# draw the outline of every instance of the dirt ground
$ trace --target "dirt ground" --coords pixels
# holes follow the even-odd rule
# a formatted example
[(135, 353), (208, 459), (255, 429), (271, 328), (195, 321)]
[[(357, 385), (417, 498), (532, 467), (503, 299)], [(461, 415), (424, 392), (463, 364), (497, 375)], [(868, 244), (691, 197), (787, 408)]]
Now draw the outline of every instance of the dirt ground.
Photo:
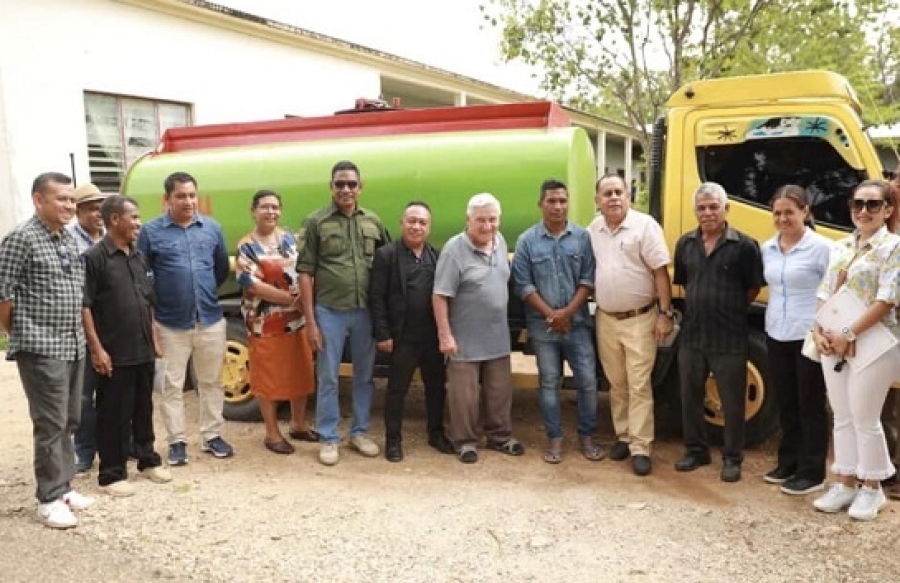
[[(13, 364), (0, 363), (0, 582), (110, 581), (491, 582), (682, 582), (895, 581), (900, 550), (900, 512), (893, 502), (874, 523), (855, 523), (846, 516), (815, 513), (808, 499), (785, 496), (761, 480), (774, 461), (770, 450), (748, 451), (743, 482), (728, 485), (718, 480), (718, 463), (684, 476), (672, 470), (681, 448), (676, 437), (659, 440), (653, 453), (654, 473), (646, 479), (633, 476), (629, 464), (607, 460), (592, 464), (577, 454), (571, 437), (563, 464), (550, 467), (539, 459), (544, 437), (534, 393), (518, 390), (514, 405), (515, 434), (529, 449), (522, 459), (484, 450), (479, 463), (469, 466), (430, 450), (424, 440), (421, 390), (412, 390), (405, 434), (406, 460), (399, 464), (364, 458), (344, 447), (340, 464), (330, 469), (316, 463), (316, 446), (304, 443), (293, 456), (274, 456), (263, 449), (259, 425), (229, 423), (225, 435), (236, 446), (236, 457), (220, 461), (204, 456), (197, 445), (196, 424), (190, 424), (189, 465), (173, 469), (174, 482), (157, 486), (133, 475), (137, 496), (115, 500), (97, 494), (96, 471), (76, 481), (77, 489), (99, 497), (98, 505), (79, 514), (79, 528), (65, 532), (52, 531), (35, 523), (30, 430), (27, 408)], [(371, 433), (381, 442), (382, 426), (379, 386)], [(574, 394), (565, 398), (566, 431), (574, 434)], [(608, 405), (600, 404), (604, 446), (611, 441)], [(196, 396), (185, 395), (189, 421), (196, 421)]]

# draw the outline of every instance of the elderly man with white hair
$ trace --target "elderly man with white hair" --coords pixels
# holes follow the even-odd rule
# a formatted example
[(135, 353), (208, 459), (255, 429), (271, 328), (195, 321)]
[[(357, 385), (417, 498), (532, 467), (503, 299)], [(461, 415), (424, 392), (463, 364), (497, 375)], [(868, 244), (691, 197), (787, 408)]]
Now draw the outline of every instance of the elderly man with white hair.
[(674, 284), (683, 286), (685, 293), (685, 310), (678, 357), (682, 403), (682, 423), (686, 450), (684, 457), (674, 465), (677, 471), (691, 471), (711, 462), (704, 417), (705, 386), (710, 373), (715, 377), (724, 413), (724, 439), (722, 481), (733, 482), (740, 480), (744, 441), (746, 376), (749, 328), (747, 310), (765, 284), (760, 249), (756, 241), (727, 224), (728, 198), (722, 186), (712, 182), (702, 184), (693, 195), (694, 210), (700, 227), (681, 236), (676, 246), (674, 264)]
[(449, 418), (449, 437), (457, 451), (461, 463), (477, 462), (478, 427), (480, 402), (484, 402), (483, 426), (488, 448), (517, 457), (524, 454), (524, 446), (512, 436), (511, 419), (512, 392), (510, 355), (511, 349), (507, 320), (508, 284), (510, 273), (507, 245), (499, 231), (501, 208), (499, 201), (491, 194), (481, 192), (468, 201), (465, 231), (451, 238), (443, 249), (437, 264), (433, 292), (433, 305), (439, 338), (439, 348), (448, 360), (447, 373), (447, 387)]

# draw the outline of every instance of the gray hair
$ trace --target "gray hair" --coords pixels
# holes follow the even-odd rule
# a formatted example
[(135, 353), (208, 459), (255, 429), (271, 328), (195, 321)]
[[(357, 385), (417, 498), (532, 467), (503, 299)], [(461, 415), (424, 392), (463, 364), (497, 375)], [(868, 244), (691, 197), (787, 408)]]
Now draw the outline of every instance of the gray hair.
[(474, 215), (477, 209), (485, 207), (494, 207), (498, 214), (502, 214), (501, 204), (495, 196), (489, 193), (480, 193), (471, 197), (467, 204), (467, 216), (470, 217)]
[(723, 207), (728, 205), (728, 197), (726, 191), (720, 184), (713, 182), (705, 182), (698, 187), (693, 196), (693, 203), (696, 207), (697, 200), (702, 196), (713, 196), (718, 199), (720, 203)]

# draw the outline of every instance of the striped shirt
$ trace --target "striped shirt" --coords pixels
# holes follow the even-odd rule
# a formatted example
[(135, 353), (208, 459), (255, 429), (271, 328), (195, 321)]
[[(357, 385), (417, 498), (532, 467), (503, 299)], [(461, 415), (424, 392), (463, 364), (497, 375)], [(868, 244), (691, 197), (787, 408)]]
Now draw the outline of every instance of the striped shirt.
[(84, 269), (79, 257), (74, 237), (65, 228), (53, 234), (37, 217), (33, 216), (10, 232), (0, 244), (0, 302), (13, 301), (12, 320), (7, 357), (11, 359), (18, 352), (28, 352), (59, 360), (76, 361), (85, 357), (85, 342), (81, 314), (84, 279)]
[(743, 354), (747, 353), (749, 332), (747, 290), (765, 287), (760, 250), (757, 241), (727, 226), (711, 253), (707, 257), (699, 228), (682, 235), (676, 246), (673, 283), (685, 287), (685, 312), (682, 324), (682, 346), (721, 354)]

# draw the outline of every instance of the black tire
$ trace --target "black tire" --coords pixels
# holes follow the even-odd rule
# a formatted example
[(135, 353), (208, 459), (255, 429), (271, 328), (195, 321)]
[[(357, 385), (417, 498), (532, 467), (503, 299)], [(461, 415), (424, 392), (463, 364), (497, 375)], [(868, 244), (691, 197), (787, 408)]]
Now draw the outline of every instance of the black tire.
[[(773, 435), (779, 428), (779, 420), (777, 398), (769, 379), (766, 337), (764, 333), (758, 330), (751, 330), (749, 336), (749, 352), (747, 381), (745, 445), (751, 447), (761, 444)], [(723, 445), (723, 423), (715, 381), (711, 379), (707, 384), (706, 409), (707, 430), (710, 443), (714, 445)]]
[(228, 421), (255, 422), (261, 420), (261, 414), (255, 398), (250, 390), (250, 375), (249, 354), (246, 328), (240, 320), (235, 318), (227, 318), (226, 351), (222, 374), (222, 381), (225, 393), (223, 415)]

